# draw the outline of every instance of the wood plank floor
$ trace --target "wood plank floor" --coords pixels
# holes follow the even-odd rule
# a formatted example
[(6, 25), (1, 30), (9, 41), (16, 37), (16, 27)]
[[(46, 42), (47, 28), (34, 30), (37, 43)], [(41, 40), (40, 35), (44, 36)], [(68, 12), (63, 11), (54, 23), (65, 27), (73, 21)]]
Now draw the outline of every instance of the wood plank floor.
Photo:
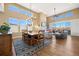
[(65, 40), (61, 39), (60, 40), (58, 39), (56, 40), (54, 36), (52, 39), (52, 44), (51, 44), (48, 46), (35, 53), (34, 55), (39, 56), (79, 56), (79, 37), (74, 37), (68, 36), (67, 39), (63, 39)]
[[(34, 54), (34, 56), (79, 56), (79, 37), (74, 37), (68, 36), (67, 39), (62, 40), (64, 39), (55, 39), (54, 35), (52, 39), (52, 44), (48, 45), (47, 47), (43, 48), (39, 51)], [(14, 55), (15, 57), (15, 54)]]

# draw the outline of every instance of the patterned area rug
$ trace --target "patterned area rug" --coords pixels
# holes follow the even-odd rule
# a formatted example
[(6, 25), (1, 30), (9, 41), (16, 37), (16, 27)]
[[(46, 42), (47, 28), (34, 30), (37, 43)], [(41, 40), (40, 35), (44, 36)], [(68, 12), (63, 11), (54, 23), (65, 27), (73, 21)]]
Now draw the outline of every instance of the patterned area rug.
[(15, 51), (17, 56), (32, 56), (38, 51), (48, 45), (52, 43), (52, 41), (50, 40), (45, 39), (45, 40), (40, 43), (39, 45), (29, 46), (20, 39), (16, 39), (15, 41), (14, 39), (14, 45)]

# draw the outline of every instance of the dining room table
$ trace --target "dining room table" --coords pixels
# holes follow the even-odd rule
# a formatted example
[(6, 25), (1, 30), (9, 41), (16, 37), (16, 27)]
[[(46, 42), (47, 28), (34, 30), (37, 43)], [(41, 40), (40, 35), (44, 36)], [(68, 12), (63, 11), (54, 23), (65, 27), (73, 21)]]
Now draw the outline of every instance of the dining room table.
[(23, 36), (22, 34), (23, 38), (23, 41), (27, 43), (25, 44), (32, 45), (38, 44), (39, 40), (39, 33), (33, 32), (29, 33), (28, 31), (28, 33), (24, 32)]

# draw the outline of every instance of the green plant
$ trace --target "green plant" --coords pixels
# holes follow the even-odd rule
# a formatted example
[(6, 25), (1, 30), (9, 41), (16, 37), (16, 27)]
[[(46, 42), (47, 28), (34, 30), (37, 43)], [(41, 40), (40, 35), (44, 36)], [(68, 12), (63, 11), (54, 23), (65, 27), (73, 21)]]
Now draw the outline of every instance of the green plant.
[(0, 33), (7, 33), (10, 29), (9, 25), (7, 23), (3, 23), (0, 27)]

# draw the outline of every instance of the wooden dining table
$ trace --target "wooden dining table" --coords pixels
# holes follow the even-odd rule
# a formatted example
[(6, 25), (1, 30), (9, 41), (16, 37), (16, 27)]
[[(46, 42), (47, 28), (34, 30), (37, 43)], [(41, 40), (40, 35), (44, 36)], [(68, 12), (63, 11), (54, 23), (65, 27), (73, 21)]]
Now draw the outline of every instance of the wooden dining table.
[(32, 33), (27, 33), (32, 36), (34, 35), (38, 35), (40, 33), (34, 33), (36, 32)]
[(36, 32), (32, 33), (25, 33), (21, 36), (23, 36), (23, 41), (27, 43), (26, 44), (30, 45), (34, 45), (38, 43), (38, 39), (40, 39), (38, 37), (39, 33), (34, 33)]

